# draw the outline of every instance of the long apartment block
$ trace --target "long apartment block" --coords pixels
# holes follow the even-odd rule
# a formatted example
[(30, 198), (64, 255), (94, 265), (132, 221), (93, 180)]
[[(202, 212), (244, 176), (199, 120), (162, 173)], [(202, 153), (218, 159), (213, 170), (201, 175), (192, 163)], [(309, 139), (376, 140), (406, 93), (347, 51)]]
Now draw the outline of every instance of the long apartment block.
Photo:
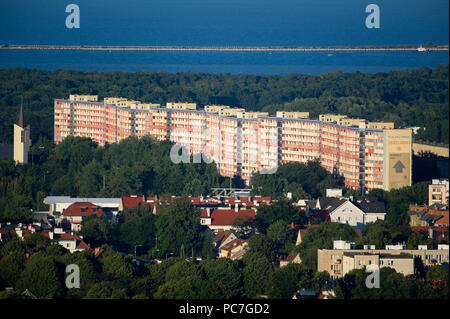
[(167, 103), (166, 108), (157, 104), (143, 103), (122, 98), (107, 98), (98, 102), (98, 96), (70, 95), (69, 99), (54, 99), (54, 140), (57, 144), (69, 135), (87, 137), (95, 141), (101, 146), (118, 142), (130, 136), (142, 137), (149, 134), (159, 140), (168, 139), (183, 146), (192, 153), (204, 153), (217, 163), (220, 174), (229, 177), (239, 175), (249, 184), (255, 172), (273, 173), (280, 164), (291, 162), (305, 162), (316, 159), (331, 173), (344, 178), (345, 186), (355, 189), (363, 188), (367, 191), (374, 188), (378, 188), (387, 190), (411, 185), (412, 149), (412, 132), (408, 129), (394, 129), (393, 123), (369, 123), (360, 119), (348, 119), (344, 116), (328, 115), (321, 115), (318, 120), (309, 119), (308, 112), (278, 112), (274, 118), (263, 112), (248, 112), (243, 109), (217, 105), (209, 105), (199, 111), (194, 103)]

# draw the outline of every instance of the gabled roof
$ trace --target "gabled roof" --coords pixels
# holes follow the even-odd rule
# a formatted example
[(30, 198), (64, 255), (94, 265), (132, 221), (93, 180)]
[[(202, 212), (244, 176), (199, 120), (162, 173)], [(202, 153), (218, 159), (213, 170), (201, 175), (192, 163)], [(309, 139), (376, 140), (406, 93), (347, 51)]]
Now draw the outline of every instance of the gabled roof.
[(337, 208), (347, 201), (348, 200), (343, 198), (329, 197), (322, 197), (318, 199), (319, 207), (321, 209), (325, 209), (329, 211), (331, 213)]
[(236, 238), (236, 237), (231, 231), (227, 230), (225, 231), (221, 229), (219, 229), (218, 232), (214, 238), (213, 241), (216, 243), (217, 247), (221, 247), (229, 241), (227, 240), (234, 240), (233, 237)]
[(54, 240), (61, 241), (75, 241), (76, 245), (76, 249), (78, 249), (91, 250), (90, 246), (83, 241), (78, 235), (71, 233), (63, 233), (61, 234), (54, 234)]
[(241, 239), (237, 238), (224, 245), (220, 248), (222, 250), (229, 251), (236, 247), (238, 247), (243, 245), (248, 241)]
[(211, 225), (216, 226), (231, 226), (235, 218), (239, 216), (248, 216), (252, 218), (254, 218), (256, 213), (254, 209), (250, 209), (240, 210), (236, 213), (235, 210), (229, 209), (216, 209), (211, 212), (211, 216), (212, 220)]
[(360, 208), (363, 212), (368, 213), (386, 213), (386, 211), (385, 206), (383, 202), (379, 201), (375, 198), (370, 198), (364, 197), (353, 202), (354, 204)]
[(145, 200), (142, 196), (130, 196), (128, 197), (121, 197), (122, 204), (123, 208), (127, 208), (132, 209), (138, 205), (140, 205), (144, 204)]
[(65, 216), (79, 216), (83, 217), (93, 215), (101, 216), (105, 216), (105, 214), (101, 208), (100, 207), (89, 202), (75, 202), (67, 207), (67, 209), (63, 210), (62, 214)]
[(355, 200), (345, 199), (347, 198), (326, 197), (322, 197), (317, 200), (319, 205), (322, 210), (326, 209), (331, 213), (346, 202), (349, 202), (359, 209), (365, 213), (386, 213), (385, 206), (383, 202), (379, 201), (375, 198), (370, 198), (366, 197)]

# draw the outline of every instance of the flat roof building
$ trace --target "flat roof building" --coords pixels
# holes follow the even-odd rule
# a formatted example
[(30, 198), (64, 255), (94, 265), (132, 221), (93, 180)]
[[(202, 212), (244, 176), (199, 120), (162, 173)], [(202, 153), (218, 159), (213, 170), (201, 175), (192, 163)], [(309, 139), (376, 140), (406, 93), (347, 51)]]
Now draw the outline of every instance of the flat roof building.
[[(327, 114), (319, 116), (319, 121), (306, 118), (307, 112), (282, 112), (276, 113), (287, 117), (270, 117), (267, 112), (248, 112), (244, 109), (218, 105), (208, 105), (202, 110), (196, 110), (196, 103), (180, 103), (168, 102), (165, 108), (155, 104), (113, 97), (107, 98), (102, 102), (90, 97), (72, 99), (72, 94), (69, 100), (56, 98), (54, 113), (54, 142), (59, 143), (68, 135), (89, 137), (101, 146), (111, 143), (116, 143), (130, 136), (142, 137), (149, 134), (159, 140), (167, 139), (183, 146), (192, 153), (205, 153), (217, 164), (220, 174), (229, 177), (240, 175), (248, 184), (256, 172), (273, 173), (283, 163), (296, 162), (305, 163), (311, 160), (319, 160), (322, 166), (332, 174), (343, 178), (347, 188), (368, 190), (378, 188), (387, 190), (411, 185), (412, 147), (412, 132), (407, 129), (373, 129), (366, 127), (338, 124), (346, 116)], [(346, 119), (346, 124), (352, 124), (354, 120)]]

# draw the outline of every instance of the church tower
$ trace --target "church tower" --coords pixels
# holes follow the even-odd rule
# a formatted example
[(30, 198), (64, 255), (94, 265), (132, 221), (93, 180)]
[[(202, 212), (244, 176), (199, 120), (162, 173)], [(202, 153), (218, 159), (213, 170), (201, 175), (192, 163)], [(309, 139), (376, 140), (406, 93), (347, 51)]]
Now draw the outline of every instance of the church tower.
[(30, 132), (30, 125), (24, 126), (23, 113), (23, 106), (21, 105), (18, 122), (17, 124), (14, 124), (14, 161), (17, 163), (28, 163), (28, 155), (29, 149), (31, 145)]

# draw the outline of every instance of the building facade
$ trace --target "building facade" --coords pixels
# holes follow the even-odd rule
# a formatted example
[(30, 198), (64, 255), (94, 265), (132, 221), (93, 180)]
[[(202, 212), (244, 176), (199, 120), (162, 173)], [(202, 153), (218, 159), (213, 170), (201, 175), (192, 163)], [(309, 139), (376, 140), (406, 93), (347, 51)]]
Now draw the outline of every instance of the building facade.
[(420, 258), (425, 267), (436, 265), (448, 265), (449, 261), (449, 249), (448, 245), (439, 245), (437, 249), (430, 249), (420, 246), (416, 249), (407, 249), (402, 245), (391, 247), (384, 247), (387, 249), (375, 249), (375, 247), (367, 245), (364, 249), (354, 249), (353, 243), (344, 243), (349, 245), (344, 247), (336, 244), (341, 244), (340, 241), (334, 241), (334, 249), (320, 249), (317, 251), (318, 271), (327, 271), (333, 279), (341, 278), (350, 271), (354, 269), (360, 269), (364, 267), (389, 267), (393, 268), (398, 272), (404, 275), (410, 275), (414, 274), (414, 258)]
[(433, 179), (432, 184), (428, 185), (428, 205), (430, 206), (434, 204), (448, 205), (449, 197), (449, 180), (447, 179)]
[(23, 106), (21, 106), (19, 116), (18, 123), (14, 125), (14, 133), (13, 156), (15, 163), (28, 163), (28, 155), (31, 144), (30, 131), (30, 125), (25, 126), (23, 116)]
[(55, 115), (54, 140), (57, 144), (69, 135), (89, 137), (101, 145), (116, 143), (130, 136), (142, 137), (149, 134), (159, 140), (168, 139), (183, 146), (192, 153), (203, 153), (216, 163), (221, 175), (231, 177), (238, 174), (249, 184), (252, 177), (256, 172), (267, 173), (274, 173), (279, 165), (289, 162), (305, 162), (316, 159), (330, 172), (344, 178), (346, 187), (370, 189), (379, 188), (387, 190), (411, 185), (411, 129), (393, 129), (389, 123), (367, 123), (339, 117), (325, 116), (318, 120), (306, 119), (307, 114), (302, 112), (278, 112), (282, 117), (272, 117), (260, 112), (247, 112), (243, 109), (232, 108), (225, 106), (206, 106), (204, 110), (197, 110), (194, 103), (167, 103), (166, 107), (118, 98), (107, 98), (99, 102), (97, 96), (72, 96), (68, 99), (55, 99)]

